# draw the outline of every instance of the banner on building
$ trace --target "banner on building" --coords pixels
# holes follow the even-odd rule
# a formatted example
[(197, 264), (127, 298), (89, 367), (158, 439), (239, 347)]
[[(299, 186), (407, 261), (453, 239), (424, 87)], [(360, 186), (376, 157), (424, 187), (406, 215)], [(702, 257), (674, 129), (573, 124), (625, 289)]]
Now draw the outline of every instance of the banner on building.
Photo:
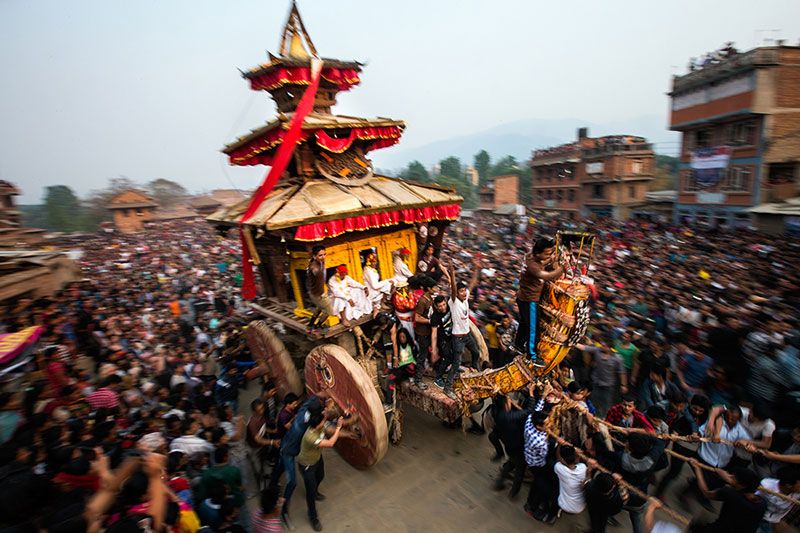
[(709, 148), (699, 148), (692, 153), (690, 167), (698, 187), (703, 188), (709, 188), (719, 183), (730, 161), (732, 150), (730, 146), (720, 146)]

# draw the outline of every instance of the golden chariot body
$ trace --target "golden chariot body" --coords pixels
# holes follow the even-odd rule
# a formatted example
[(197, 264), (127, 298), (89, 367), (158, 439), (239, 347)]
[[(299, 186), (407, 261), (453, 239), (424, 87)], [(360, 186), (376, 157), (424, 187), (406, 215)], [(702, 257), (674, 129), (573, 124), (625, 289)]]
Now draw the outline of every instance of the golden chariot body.
[[(263, 317), (248, 324), (243, 333), (257, 366), (250, 376), (267, 375), (276, 384), (279, 394), (323, 393), (334, 401), (339, 411), (353, 415), (348, 436), (337, 441), (337, 451), (355, 467), (368, 467), (383, 459), (390, 439), (396, 443), (402, 435), (402, 405), (410, 404), (452, 423), (493, 394), (518, 390), (551, 371), (585, 332), (588, 315), (588, 291), (579, 275), (545, 284), (537, 348), (547, 366), (535, 366), (522, 354), (504, 368), (462, 375), (454, 382), (455, 401), (431, 385), (425, 391), (406, 381), (390, 407), (383, 404), (385, 358), (377, 340), (364, 333), (375, 322), (369, 314), (345, 328), (336, 317), (329, 318), (325, 332), (309, 335), (307, 328), (312, 311), (305, 281), (311, 243), (325, 246), (327, 267), (345, 265), (351, 277), (361, 280), (368, 256), (375, 254), (381, 279), (393, 277), (393, 257), (402, 248), (410, 252), (410, 265), (416, 264), (418, 250), (430, 242), (439, 251), (449, 223), (459, 217), (462, 198), (449, 188), (376, 175), (367, 153), (397, 143), (405, 127), (403, 122), (386, 118), (368, 119), (331, 114), (338, 94), (360, 84), (361, 63), (320, 58), (293, 4), (281, 38), (278, 55), (270, 55), (267, 63), (242, 73), (252, 89), (267, 91), (277, 105), (278, 117), (223, 148), (233, 165), (273, 165), (276, 154), (286, 136), (298, 105), (312, 79), (312, 66), (322, 62), (320, 79), (312, 110), (306, 117), (285, 173), (245, 223), (240, 222), (251, 200), (217, 211), (206, 219), (222, 232), (240, 226), (247, 252), (260, 275), (264, 296), (250, 305)], [(558, 247), (563, 258), (575, 258), (569, 247), (594, 245), (593, 237), (586, 234), (565, 234)], [(477, 327), (471, 327), (484, 360), (488, 361), (488, 349)]]

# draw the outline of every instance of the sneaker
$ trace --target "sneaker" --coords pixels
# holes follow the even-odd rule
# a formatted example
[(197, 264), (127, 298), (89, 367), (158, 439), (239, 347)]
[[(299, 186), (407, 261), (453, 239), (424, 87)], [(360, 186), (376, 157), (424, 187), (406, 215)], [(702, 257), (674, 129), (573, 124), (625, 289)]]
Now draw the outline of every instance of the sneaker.
[(326, 498), (326, 496), (322, 493), (318, 492), (316, 496), (316, 501), (324, 501)]
[(557, 515), (556, 514), (552, 514), (544, 517), (543, 522), (549, 525), (554, 525), (557, 519)]
[(547, 517), (547, 514), (541, 509), (537, 509), (533, 514), (533, 518), (537, 520), (537, 521), (544, 522)]
[(444, 389), (445, 384), (443, 379), (442, 378), (438, 378), (433, 381), (434, 385), (440, 389)]
[(532, 511), (527, 503), (525, 503), (523, 507), (523, 509), (529, 516), (533, 518), (534, 516), (534, 512)]
[(311, 520), (311, 523), (313, 530), (317, 532), (322, 531), (322, 525), (319, 519), (317, 518)]
[(290, 519), (288, 515), (288, 513), (281, 513), (281, 520), (286, 528), (286, 529), (290, 531), (294, 531), (296, 529), (295, 528)]
[(421, 390), (427, 390), (428, 388), (426, 384), (421, 380), (416, 380), (414, 383), (416, 387), (420, 389)]

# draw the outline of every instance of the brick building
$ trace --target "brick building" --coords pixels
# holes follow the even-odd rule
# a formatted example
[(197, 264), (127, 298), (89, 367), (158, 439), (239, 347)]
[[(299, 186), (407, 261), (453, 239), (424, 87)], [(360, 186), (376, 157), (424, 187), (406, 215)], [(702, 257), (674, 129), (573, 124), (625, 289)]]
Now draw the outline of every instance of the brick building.
[(155, 218), (156, 212), (158, 205), (152, 198), (146, 195), (143, 191), (132, 189), (120, 193), (112, 198), (107, 208), (112, 211), (114, 224), (115, 228), (124, 233), (134, 233), (144, 229), (144, 223)]
[(556, 214), (573, 219), (582, 216), (612, 217), (616, 219), (627, 219), (633, 210), (644, 204), (649, 182), (653, 179), (655, 160), (651, 145), (644, 138), (630, 135), (619, 135), (590, 138), (586, 128), (579, 128), (577, 141), (558, 146), (534, 151), (530, 164), (533, 172), (533, 209), (543, 213)]
[(779, 202), (798, 195), (800, 148), (800, 48), (780, 45), (758, 48), (742, 53), (730, 48), (717, 53), (716, 58), (684, 75), (674, 77), (671, 92), (671, 129), (682, 133), (679, 192), (674, 217), (679, 222), (742, 226), (750, 224), (750, 209), (761, 203)]
[(503, 176), (496, 176), (486, 183), (479, 191), (479, 209), (493, 210), (503, 205), (519, 203), (519, 177), (515, 175), (505, 175)]

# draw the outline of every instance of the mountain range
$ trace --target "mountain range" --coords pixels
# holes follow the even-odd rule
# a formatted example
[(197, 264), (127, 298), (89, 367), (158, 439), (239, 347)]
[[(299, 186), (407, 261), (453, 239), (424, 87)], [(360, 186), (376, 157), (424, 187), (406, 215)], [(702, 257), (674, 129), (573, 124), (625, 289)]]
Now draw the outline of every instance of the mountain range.
[(471, 164), (475, 154), (485, 148), (494, 161), (509, 154), (520, 160), (528, 160), (534, 149), (566, 143), (576, 139), (578, 127), (589, 127), (589, 136), (624, 134), (643, 136), (653, 143), (655, 152), (673, 156), (678, 152), (680, 135), (667, 129), (666, 118), (662, 115), (644, 115), (636, 118), (602, 123), (595, 123), (574, 118), (564, 119), (526, 119), (502, 124), (480, 132), (448, 138), (415, 147), (404, 148), (402, 143), (396, 148), (372, 154), (376, 167), (383, 169), (400, 169), (416, 159), (426, 166), (430, 166), (449, 156), (457, 156), (464, 164)]

